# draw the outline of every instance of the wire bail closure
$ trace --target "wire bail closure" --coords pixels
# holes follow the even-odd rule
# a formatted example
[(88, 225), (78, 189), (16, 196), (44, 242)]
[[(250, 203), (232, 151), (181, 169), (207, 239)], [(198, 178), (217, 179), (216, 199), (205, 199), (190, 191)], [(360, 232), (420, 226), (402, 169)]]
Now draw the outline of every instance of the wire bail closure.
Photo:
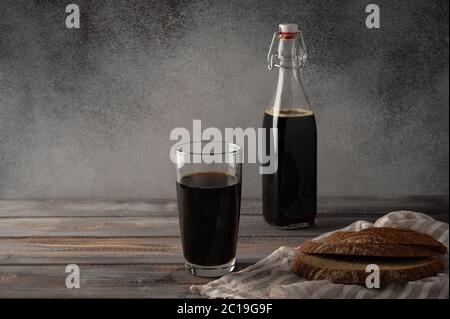
[(298, 43), (295, 50), (295, 55), (296, 65), (291, 67), (292, 66), (287, 66), (281, 65), (280, 60), (278, 54), (278, 45), (275, 45), (277, 41), (279, 44), (281, 32), (278, 31), (274, 33), (268, 53), (267, 58), (267, 65), (269, 70), (272, 70), (274, 66), (281, 68), (289, 68), (300, 69), (304, 68), (306, 63), (307, 57), (307, 53), (306, 48), (303, 37), (302, 32), (299, 30), (297, 33), (296, 39)]

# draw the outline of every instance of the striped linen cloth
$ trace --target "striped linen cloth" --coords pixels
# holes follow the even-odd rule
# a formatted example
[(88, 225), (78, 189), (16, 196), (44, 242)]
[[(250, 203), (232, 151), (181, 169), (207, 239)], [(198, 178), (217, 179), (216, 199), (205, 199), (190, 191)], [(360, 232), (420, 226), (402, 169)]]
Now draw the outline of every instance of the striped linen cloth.
[[(335, 284), (325, 280), (317, 281), (307, 281), (290, 272), (291, 266), (297, 250), (291, 247), (281, 247), (271, 254), (253, 265), (248, 267), (242, 271), (231, 273), (204, 285), (192, 286), (191, 291), (200, 295), (211, 298), (325, 298), (329, 299), (338, 298), (360, 299), (365, 298), (407, 298), (416, 299), (431, 298), (436, 299), (449, 298), (448, 255), (442, 256), (445, 266), (445, 272), (435, 276), (412, 282), (400, 284), (390, 284), (382, 289), (368, 289), (364, 286)], [(396, 211), (388, 214), (377, 220), (374, 224), (364, 221), (358, 221), (340, 230), (359, 230), (371, 227), (391, 227), (412, 229), (426, 233), (438, 240), (448, 247), (449, 241), (449, 225), (438, 221), (424, 214), (408, 211)], [(334, 232), (329, 232), (314, 239), (322, 239)]]

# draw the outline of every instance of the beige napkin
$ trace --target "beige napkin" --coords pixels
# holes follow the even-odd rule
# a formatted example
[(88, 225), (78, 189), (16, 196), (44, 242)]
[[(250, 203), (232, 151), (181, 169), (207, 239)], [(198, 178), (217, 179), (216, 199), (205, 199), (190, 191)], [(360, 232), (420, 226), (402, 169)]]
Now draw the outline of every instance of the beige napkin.
[[(371, 298), (449, 298), (448, 255), (444, 256), (445, 272), (436, 276), (402, 284), (391, 284), (382, 289), (368, 289), (362, 286), (335, 284), (328, 281), (307, 281), (290, 272), (291, 265), (296, 252), (295, 248), (287, 247), (280, 247), (270, 255), (243, 270), (226, 275), (205, 285), (192, 286), (191, 291), (200, 295), (211, 298), (348, 298), (352, 299)], [(388, 214), (377, 220), (374, 224), (364, 221), (358, 221), (340, 230), (359, 230), (371, 227), (393, 227), (417, 230), (429, 234), (448, 247), (449, 241), (449, 225), (435, 220), (425, 214), (407, 211), (396, 211)], [(333, 232), (329, 232), (314, 239), (320, 239), (328, 236)]]

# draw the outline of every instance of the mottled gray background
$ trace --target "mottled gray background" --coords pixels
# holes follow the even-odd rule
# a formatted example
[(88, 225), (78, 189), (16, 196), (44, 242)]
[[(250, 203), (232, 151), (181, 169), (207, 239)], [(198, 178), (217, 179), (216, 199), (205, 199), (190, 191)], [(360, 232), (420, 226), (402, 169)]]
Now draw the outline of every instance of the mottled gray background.
[[(436, 1), (308, 1), (304, 0), (286, 1), (101, 1), (1, 0), (0, 5), (0, 198), (110, 198), (121, 199), (174, 198), (175, 168), (169, 160), (169, 133), (173, 127), (192, 127), (192, 119), (202, 119), (204, 127), (258, 127), (275, 85), (276, 73), (267, 71), (265, 58), (271, 37), (279, 22), (298, 22), (304, 32), (310, 55), (305, 75), (305, 84), (317, 116), (319, 133), (319, 195), (366, 196), (449, 195), (449, 59), (448, 0)], [(260, 184), (256, 165), (246, 165), (244, 173), (244, 196), (260, 196)], [(365, 26), (365, 6), (373, 2), (381, 7), (381, 30), (368, 30)], [(81, 8), (81, 30), (65, 29), (65, 5), (74, 2)]]

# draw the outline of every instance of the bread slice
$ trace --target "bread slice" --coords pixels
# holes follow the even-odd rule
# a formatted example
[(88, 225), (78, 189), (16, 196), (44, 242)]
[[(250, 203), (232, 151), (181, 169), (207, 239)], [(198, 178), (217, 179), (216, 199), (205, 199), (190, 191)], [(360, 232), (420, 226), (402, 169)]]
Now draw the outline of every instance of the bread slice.
[(373, 227), (357, 231), (340, 231), (333, 234), (323, 240), (309, 240), (304, 242), (300, 247), (301, 253), (316, 254), (325, 254), (342, 255), (365, 256), (396, 257), (430, 257), (438, 253), (445, 254), (448, 248), (429, 235), (414, 230), (385, 227)]
[[(379, 245), (381, 250), (381, 245), (396, 245), (385, 249), (387, 254), (388, 252), (392, 256), (402, 257), (409, 254), (414, 255), (413, 250), (415, 247), (418, 255), (429, 256), (424, 250), (419, 250), (420, 247), (424, 249), (433, 251), (437, 253), (445, 254), (448, 250), (443, 244), (436, 240), (431, 236), (427, 234), (412, 230), (384, 227), (373, 227), (358, 231), (341, 231), (334, 233), (322, 241), (331, 244), (337, 244), (342, 245), (347, 244), (352, 245), (352, 248), (361, 251), (355, 248), (355, 245), (365, 244), (374, 245)], [(395, 252), (400, 245), (404, 245), (411, 246), (408, 248), (404, 247), (404, 252), (398, 250), (399, 254), (397, 256)], [(381, 252), (379, 256), (384, 256)], [(367, 246), (369, 251), (371, 247)], [(326, 249), (330, 250), (331, 246)]]
[(316, 254), (347, 255), (358, 256), (369, 256), (392, 257), (431, 257), (435, 255), (435, 252), (427, 246), (411, 245), (374, 244), (362, 243), (328, 243), (327, 241), (307, 240), (301, 245), (299, 249), (301, 253)]
[(328, 280), (334, 283), (345, 284), (356, 284), (365, 285), (366, 278), (370, 274), (365, 271), (368, 264), (376, 264), (380, 269), (380, 285), (385, 285), (392, 282), (404, 282), (418, 280), (427, 277), (433, 276), (444, 271), (444, 266), (442, 261), (439, 257), (431, 258), (418, 258), (414, 259), (369, 257), (365, 258), (348, 256), (339, 256), (311, 255), (299, 253), (296, 257), (292, 270), (301, 277), (310, 280)]

